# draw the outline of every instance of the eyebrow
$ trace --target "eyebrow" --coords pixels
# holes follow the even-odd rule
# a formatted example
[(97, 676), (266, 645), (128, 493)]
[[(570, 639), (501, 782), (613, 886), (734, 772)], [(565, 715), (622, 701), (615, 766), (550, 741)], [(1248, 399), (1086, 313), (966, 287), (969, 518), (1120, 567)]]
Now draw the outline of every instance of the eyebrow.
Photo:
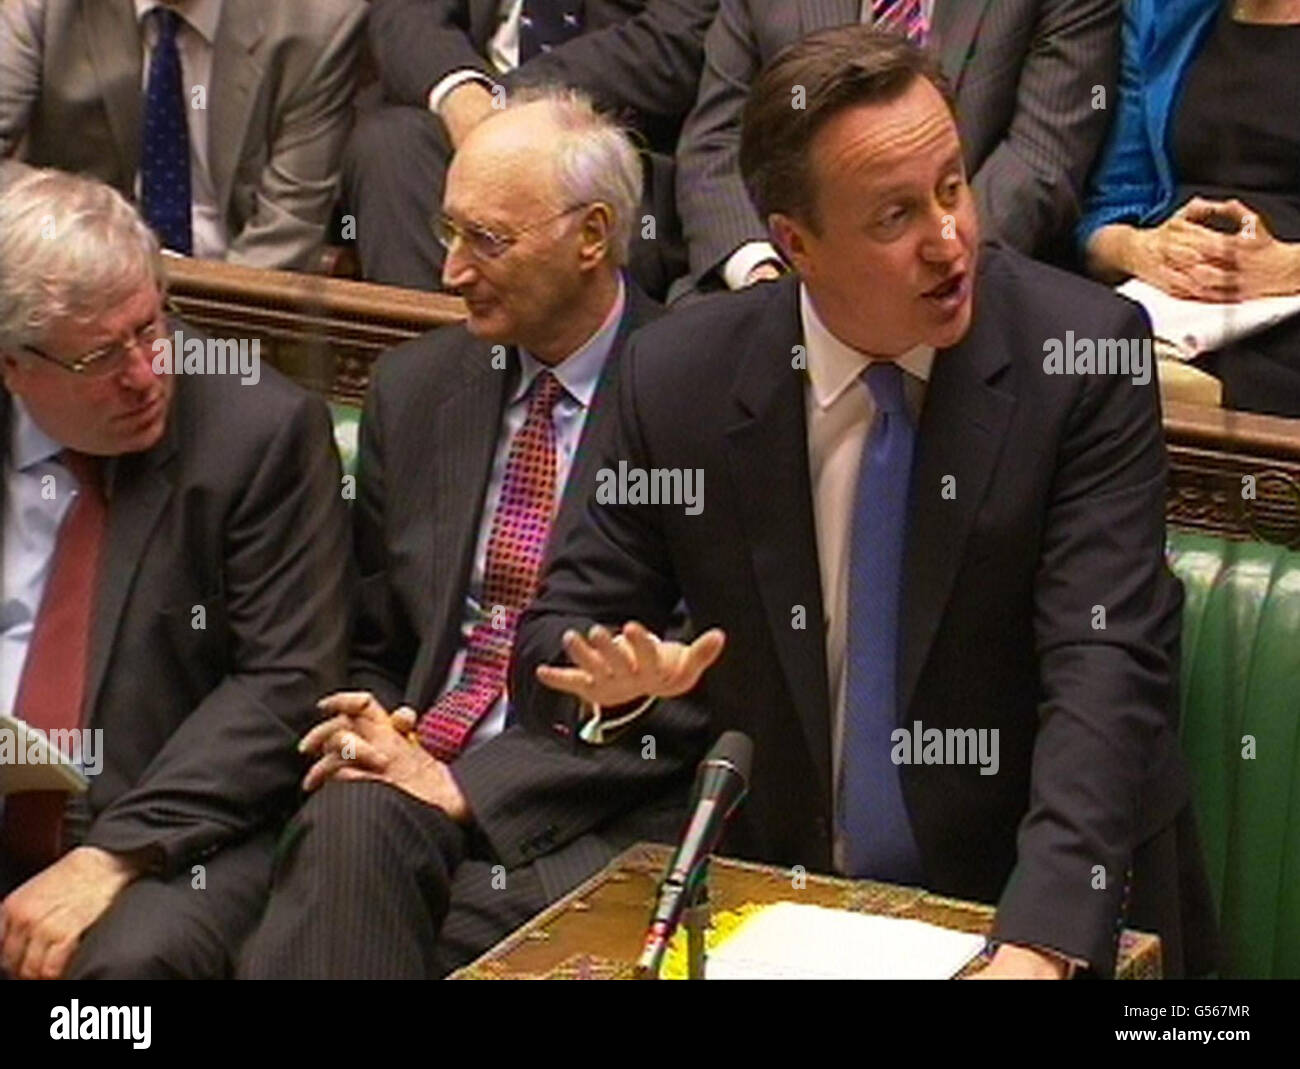
[[(886, 199), (899, 193), (908, 191), (913, 188), (913, 184), (909, 182), (899, 182), (883, 188), (872, 195), (872, 200), (876, 201)], [(954, 170), (959, 172), (964, 170), (963, 158), (960, 149), (953, 152), (944, 162), (941, 168), (941, 173), (945, 175)]]

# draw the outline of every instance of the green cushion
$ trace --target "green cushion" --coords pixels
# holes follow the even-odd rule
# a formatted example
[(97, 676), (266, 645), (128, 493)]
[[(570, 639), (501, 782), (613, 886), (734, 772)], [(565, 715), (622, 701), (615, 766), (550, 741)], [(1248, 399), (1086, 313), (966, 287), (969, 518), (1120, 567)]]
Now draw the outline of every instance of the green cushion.
[[(1224, 952), (1222, 975), (1236, 977), (1300, 977), (1300, 700), (1300, 555), (1268, 544), (1230, 541), (1179, 530), (1170, 534), (1169, 559), (1186, 592), (1183, 641), (1181, 737), (1193, 778), (1197, 813), (1213, 890), (1220, 912)], [(1245, 756), (1252, 739), (1255, 756)]]

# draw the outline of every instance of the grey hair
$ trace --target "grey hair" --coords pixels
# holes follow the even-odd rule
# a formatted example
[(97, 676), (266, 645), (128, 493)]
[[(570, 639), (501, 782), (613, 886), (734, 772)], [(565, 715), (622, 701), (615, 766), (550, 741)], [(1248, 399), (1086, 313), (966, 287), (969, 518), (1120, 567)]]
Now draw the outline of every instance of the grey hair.
[(615, 266), (625, 265), (642, 193), (643, 175), (640, 157), (624, 128), (596, 109), (590, 97), (578, 90), (552, 87), (524, 89), (510, 96), (507, 110), (539, 103), (546, 105), (562, 134), (554, 155), (555, 178), (567, 205), (604, 203), (612, 213), (610, 257)]
[(53, 170), (34, 170), (8, 185), (0, 194), (0, 349), (12, 352), (42, 342), (53, 324), (67, 320), (86, 324), (127, 299), (148, 282), (163, 286), (164, 269), (156, 238), (131, 205), (114, 189), (97, 181)]

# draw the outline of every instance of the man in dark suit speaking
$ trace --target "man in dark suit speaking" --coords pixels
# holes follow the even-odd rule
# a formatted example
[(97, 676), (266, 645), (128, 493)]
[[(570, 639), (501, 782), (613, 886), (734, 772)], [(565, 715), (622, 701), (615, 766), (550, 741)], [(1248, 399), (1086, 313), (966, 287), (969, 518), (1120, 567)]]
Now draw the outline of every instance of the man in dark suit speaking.
[[(704, 718), (666, 702), (651, 720), (670, 737), (690, 740), (645, 760), (638, 739), (583, 753), (508, 725), (507, 662), (520, 610), (531, 597), (547, 538), (578, 523), (617, 390), (620, 354), (630, 332), (662, 313), (622, 272), (640, 189), (640, 169), (632, 144), (582, 98), (562, 92), (520, 101), (477, 126), (452, 164), (439, 232), (448, 244), (443, 279), (467, 301), (468, 321), (406, 344), (379, 360), (362, 422), (354, 533), (361, 592), (351, 655), (351, 691), (325, 700), (325, 718), (303, 744), (320, 758), (306, 782), (314, 793), (296, 819), (265, 918), (247, 949), (243, 972), (248, 977), (427, 978), (471, 960), (638, 838), (675, 836), (690, 769), (689, 757)], [(614, 784), (616, 797), (602, 819), (592, 820), (592, 790)], [(420, 741), (413, 746), (394, 728), (394, 720)]]
[[(616, 430), (602, 467), (619, 473), (555, 552), (534, 605), (521, 621), (512, 683), (525, 725), (574, 740), (589, 717), (621, 716), (625, 705), (666, 696), (707, 709), (715, 732), (738, 727), (756, 741), (751, 792), (722, 849), (777, 864), (876, 877), (997, 904), (997, 952), (983, 976), (1060, 977), (1083, 968), (1110, 975), (1121, 923), (1157, 930), (1170, 976), (1206, 970), (1212, 921), (1175, 731), (1173, 686), (1181, 594), (1163, 562), (1165, 463), (1157, 389), (1148, 373), (1047, 374), (1043, 353), (1062, 341), (1129, 339), (1140, 354), (1149, 329), (1132, 304), (996, 245), (981, 246), (957, 130), (930, 59), (904, 40), (856, 26), (817, 33), (785, 53), (759, 79), (744, 118), (741, 163), (749, 191), (797, 276), (700, 303), (640, 332), (625, 357)], [(703, 509), (670, 498), (650, 505), (630, 492), (638, 470), (662, 490), (703, 474)], [(655, 637), (680, 597), (703, 634), (690, 646)], [(796, 85), (807, 107), (790, 107)]]
[(0, 560), (0, 711), (25, 722), (28, 731), (88, 734), (99, 757), (86, 765), (89, 791), (67, 805), (62, 791), (10, 793), (0, 816), (0, 880), (3, 971), (21, 977), (212, 978), (224, 976), (260, 910), (269, 880), (275, 835), (301, 773), (294, 745), (321, 691), (342, 682), (346, 647), (346, 514), (326, 406), (256, 360), (227, 360), (231, 339), (203, 339), (167, 320), (157, 239), (119, 194), (99, 183), (53, 171), (33, 171), (0, 194), (0, 427), (3, 556)]

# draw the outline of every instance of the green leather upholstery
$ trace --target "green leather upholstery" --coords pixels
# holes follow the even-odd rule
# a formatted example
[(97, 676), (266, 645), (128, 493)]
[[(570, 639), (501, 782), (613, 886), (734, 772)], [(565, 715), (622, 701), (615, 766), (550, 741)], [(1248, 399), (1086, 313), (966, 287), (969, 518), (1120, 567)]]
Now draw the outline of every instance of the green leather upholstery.
[(334, 435), (340, 458), (344, 475), (356, 475), (358, 444), (358, 437), (361, 408), (351, 404), (331, 402), (329, 405), (333, 421)]
[[(1183, 640), (1181, 736), (1193, 779), (1198, 822), (1220, 918), (1224, 955), (1221, 975), (1233, 977), (1300, 977), (1300, 554), (1254, 542), (1234, 542), (1184, 531), (1170, 531), (1169, 558), (1186, 591)], [(360, 407), (331, 403), (336, 438), (345, 474), (355, 475)], [(1243, 735), (1254, 739), (1254, 758), (1243, 758)]]
[(1221, 975), (1231, 977), (1300, 977), (1300, 555), (1269, 544), (1232, 541), (1176, 530), (1169, 539), (1170, 562), (1186, 589), (1183, 642), (1181, 737), (1193, 778), (1198, 821), (1220, 920), (1224, 952)]

